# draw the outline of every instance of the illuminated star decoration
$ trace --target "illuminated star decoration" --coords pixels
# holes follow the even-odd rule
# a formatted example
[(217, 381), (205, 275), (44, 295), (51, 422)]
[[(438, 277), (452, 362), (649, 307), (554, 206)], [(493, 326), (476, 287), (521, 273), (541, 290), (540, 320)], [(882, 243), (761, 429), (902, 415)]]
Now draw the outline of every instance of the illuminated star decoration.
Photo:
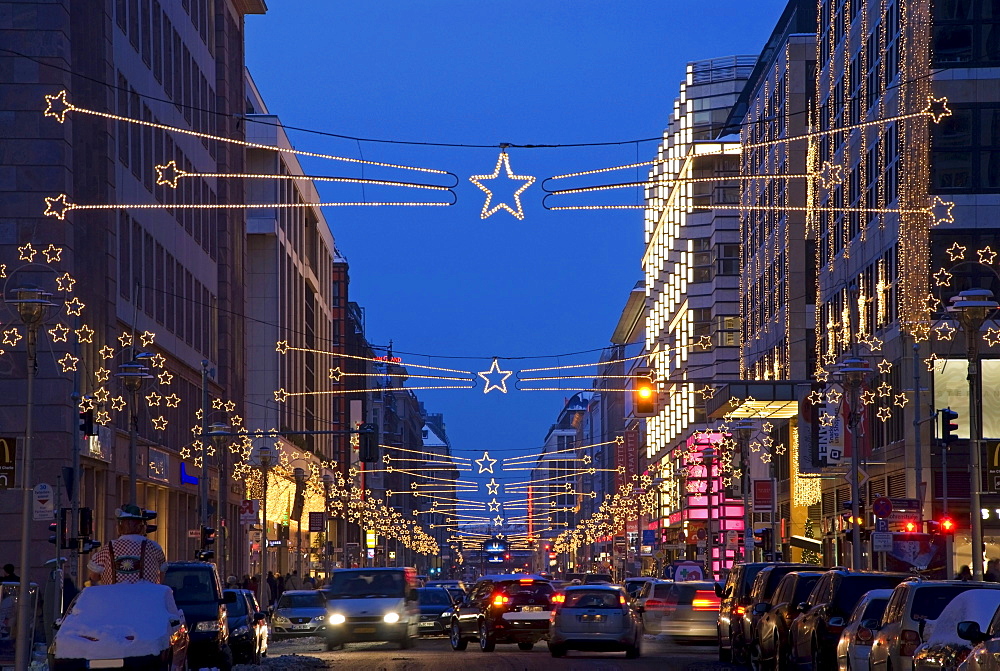
[(164, 417), (161, 416), (151, 419), (154, 429), (161, 431), (165, 430), (167, 425), (167, 421)]
[(53, 342), (67, 342), (67, 340), (70, 329), (62, 324), (57, 324), (48, 330)]
[(475, 460), (475, 462), (479, 468), (478, 473), (485, 473), (483, 472), (493, 473), (493, 466), (497, 460), (490, 458), (488, 451), (485, 451), (483, 457), (480, 459)]
[(30, 242), (18, 248), (19, 256), (19, 260), (29, 262), (33, 262), (35, 256), (37, 253)]
[(881, 374), (890, 374), (892, 367), (892, 363), (886, 359), (884, 359), (877, 364), (878, 369)]
[(990, 248), (990, 246), (986, 246), (985, 248), (977, 251), (979, 258), (979, 262), (982, 264), (989, 265), (993, 263), (997, 253)]
[(876, 413), (879, 419), (884, 422), (888, 420), (891, 416), (891, 410), (887, 407), (881, 407)]
[(155, 165), (156, 177), (156, 185), (166, 185), (176, 189), (178, 180), (186, 173), (178, 168), (175, 161), (171, 160), (166, 165)]
[(71, 292), (76, 281), (68, 272), (61, 276), (56, 278), (57, 290), (61, 292)]
[(930, 212), (932, 219), (931, 225), (936, 226), (942, 224), (947, 224), (954, 223), (954, 215), (952, 211), (954, 207), (954, 202), (946, 201), (938, 196), (934, 196), (931, 203)]
[(936, 329), (938, 339), (943, 340), (951, 340), (953, 335), (958, 330), (947, 322), (942, 322)]
[(494, 496), (498, 494), (499, 483), (495, 482), (495, 478), (491, 478), (490, 482), (486, 484), (488, 491), (489, 495)]
[(155, 334), (149, 331), (146, 331), (138, 337), (143, 347), (150, 347), (153, 343), (155, 338)]
[[(471, 182), (487, 194), (481, 213), (481, 219), (487, 219), (502, 208), (518, 219), (523, 221), (524, 217), (520, 196), (535, 181), (535, 177), (529, 176), (515, 175), (510, 167), (509, 158), (506, 150), (502, 148), (493, 173), (485, 175), (474, 175), (469, 178)], [(513, 195), (516, 210), (506, 203), (502, 202), (491, 207), (493, 195), (491, 189), (481, 182), (499, 178), (501, 165), (504, 166), (508, 180), (524, 180), (523, 185), (516, 190)]]
[(82, 309), (86, 306), (76, 296), (73, 299), (65, 304), (67, 314), (69, 315), (80, 316)]
[(75, 332), (80, 343), (92, 343), (94, 332), (95, 331), (85, 324), (78, 328)]
[(984, 336), (984, 338), (990, 346), (997, 346), (1000, 342), (1000, 329), (993, 327), (989, 327)]
[(44, 116), (49, 117), (54, 117), (60, 124), (64, 123), (66, 114), (74, 108), (67, 98), (67, 94), (66, 90), (62, 90), (57, 94), (44, 96), (47, 106), (44, 112)]
[(55, 246), (54, 244), (50, 244), (42, 253), (45, 257), (47, 263), (51, 264), (60, 261), (63, 249)]
[(78, 358), (75, 357), (68, 353), (66, 353), (63, 357), (58, 360), (58, 362), (62, 367), (62, 372), (76, 371), (77, 369)]
[[(491, 365), (490, 370), (476, 373), (487, 383), (484, 389), (484, 395), (494, 389), (500, 390), (503, 393), (507, 393), (506, 382), (507, 379), (514, 371), (504, 371), (500, 369), (497, 358), (494, 358)], [(499, 376), (498, 382), (493, 382), (490, 377)]]
[(952, 261), (964, 260), (964, 255), (967, 247), (961, 245), (956, 241), (951, 247), (946, 250), (949, 256), (949, 260)]
[(939, 123), (941, 119), (951, 115), (953, 113), (948, 106), (946, 97), (936, 98), (930, 95), (925, 106), (921, 111), (926, 114), (930, 115), (932, 120), (935, 124)]
[(500, 503), (494, 498), (488, 503), (489, 509), (492, 512), (499, 512)]
[(842, 173), (844, 168), (840, 165), (835, 165), (827, 161), (821, 167), (819, 173), (815, 174), (823, 189), (831, 188), (834, 185), (842, 183), (843, 179)]
[(74, 208), (74, 204), (67, 200), (66, 194), (60, 194), (56, 197), (45, 197), (46, 208), (42, 215), (47, 216), (54, 216), (61, 221), (65, 218), (66, 212)]

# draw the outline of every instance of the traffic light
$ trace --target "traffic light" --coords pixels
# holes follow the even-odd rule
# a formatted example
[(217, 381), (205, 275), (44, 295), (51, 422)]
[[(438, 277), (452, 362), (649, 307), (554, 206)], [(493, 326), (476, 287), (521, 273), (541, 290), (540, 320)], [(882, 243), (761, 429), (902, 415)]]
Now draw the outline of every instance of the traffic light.
[(944, 444), (949, 444), (958, 440), (957, 432), (959, 428), (957, 423), (958, 413), (948, 408), (940, 409), (941, 417), (941, 439)]
[(929, 533), (936, 535), (953, 536), (958, 526), (952, 517), (946, 515), (936, 520), (928, 521), (928, 529)]
[(650, 416), (655, 414), (656, 410), (657, 393), (655, 384), (652, 379), (648, 371), (637, 371), (633, 388), (633, 407), (635, 416)]
[(375, 424), (369, 423), (364, 423), (358, 428), (359, 438), (359, 451), (360, 461), (373, 463), (379, 461), (379, 448), (377, 438), (377, 428)]
[(215, 542), (216, 529), (208, 526), (203, 526), (200, 528), (201, 548), (196, 554), (198, 560), (206, 561), (214, 558), (215, 554), (211, 547)]
[(78, 535), (84, 538), (88, 538), (93, 535), (93, 518), (92, 509), (84, 507), (79, 509), (78, 526)]
[(48, 541), (61, 549), (69, 549), (76, 546), (75, 539), (70, 539), (69, 534), (69, 520), (72, 509), (66, 508), (60, 508), (57, 515), (56, 520), (49, 525), (50, 534)]
[(85, 436), (95, 436), (97, 433), (94, 418), (94, 412), (92, 408), (79, 413), (79, 426), (81, 433)]
[(903, 524), (903, 531), (907, 533), (914, 533), (919, 531), (920, 525), (916, 520), (906, 520)]
[(755, 547), (759, 547), (765, 549), (770, 549), (772, 544), (771, 541), (772, 529), (768, 528), (762, 528), (753, 530), (754, 536), (753, 535)]

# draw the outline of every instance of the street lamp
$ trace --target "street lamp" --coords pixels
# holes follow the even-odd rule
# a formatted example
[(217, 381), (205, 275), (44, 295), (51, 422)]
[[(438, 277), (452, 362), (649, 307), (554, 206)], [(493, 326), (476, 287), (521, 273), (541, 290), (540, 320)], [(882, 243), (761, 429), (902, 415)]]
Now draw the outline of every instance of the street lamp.
[(331, 555), (332, 555), (330, 539), (330, 516), (331, 502), (330, 491), (334, 483), (334, 477), (329, 473), (323, 473), (322, 480), (324, 487), (324, 535), (328, 551), (324, 552), (324, 569), (327, 581), (329, 581), (332, 574), (331, 565)]
[(702, 449), (702, 455), (706, 468), (707, 522), (706, 537), (706, 570), (707, 575), (706, 580), (715, 581), (713, 554), (712, 516), (712, 499), (713, 489), (712, 484), (713, 478), (712, 474), (715, 456), (715, 449), (710, 445)]
[(742, 480), (741, 487), (744, 498), (744, 548), (743, 553), (745, 562), (752, 561), (754, 546), (752, 529), (753, 525), (753, 499), (750, 490), (751, 478), (750, 474), (749, 443), (754, 429), (753, 422), (748, 419), (741, 419), (734, 422), (733, 427), (738, 438), (741, 451)]
[[(304, 509), (304, 501), (303, 505), (299, 507), (299, 514), (298, 519), (296, 552), (297, 556), (297, 562), (296, 562), (299, 578), (301, 579), (303, 575), (302, 570), (302, 560), (303, 556), (302, 547), (302, 517)], [(293, 470), (294, 479), (296, 484), (296, 497), (304, 497), (304, 493), (303, 489), (305, 485), (307, 477), (304, 469), (298, 467)]]
[(119, 379), (130, 393), (129, 409), (130, 413), (129, 456), (129, 503), (137, 506), (137, 476), (136, 463), (138, 416), (138, 407), (137, 396), (146, 380), (153, 378), (148, 367), (144, 365), (144, 361), (152, 356), (150, 353), (136, 353), (130, 362), (121, 364), (115, 376)]
[(860, 389), (871, 372), (870, 366), (865, 360), (854, 357), (845, 358), (837, 374), (841, 377), (842, 383), (848, 388), (850, 405), (848, 423), (851, 435), (851, 472), (852, 524), (852, 569), (862, 570), (863, 559), (860, 534), (860, 490), (859, 486), (860, 454), (857, 437), (861, 418), (861, 412), (859, 407)]
[(969, 390), (970, 444), (972, 478), (971, 499), (972, 567), (974, 580), (983, 580), (983, 535), (981, 513), (982, 467), (981, 447), (982, 433), (982, 381), (979, 345), (979, 331), (990, 312), (998, 308), (998, 304), (993, 298), (992, 292), (986, 289), (968, 289), (952, 297), (948, 312), (956, 314), (966, 333)]
[(18, 630), (15, 653), (15, 666), (19, 671), (29, 667), (31, 644), (28, 633), (34, 629), (28, 624), (33, 620), (28, 596), (30, 587), (29, 572), (29, 550), (32, 513), (33, 476), (32, 427), (34, 383), (37, 366), (37, 330), (44, 321), (50, 308), (56, 305), (48, 300), (52, 295), (32, 286), (23, 286), (13, 289), (13, 297), (7, 300), (7, 304), (15, 306), (18, 316), (27, 329), (26, 347), (28, 360), (27, 369), (25, 434), (21, 464), (22, 472), (22, 513), (20, 563), (21, 572), (18, 601)]
[(260, 580), (258, 586), (258, 600), (262, 608), (267, 608), (276, 595), (269, 594), (269, 600), (265, 604), (262, 598), (267, 575), (267, 503), (268, 473), (274, 454), (270, 447), (263, 445), (258, 449), (258, 457), (262, 474), (262, 496), (261, 507), (262, 511), (261, 526), (262, 533), (260, 546), (261, 560), (261, 567)]
[(229, 529), (222, 523), (228, 518), (227, 509), (229, 486), (227, 478), (228, 464), (228, 452), (224, 449), (223, 441), (226, 436), (231, 435), (229, 426), (219, 421), (210, 425), (208, 435), (212, 440), (216, 450), (219, 454), (219, 484), (217, 517), (219, 521), (218, 526), (222, 533), (222, 542), (218, 550), (218, 562), (221, 575), (224, 581), (228, 575), (226, 570), (229, 541)]

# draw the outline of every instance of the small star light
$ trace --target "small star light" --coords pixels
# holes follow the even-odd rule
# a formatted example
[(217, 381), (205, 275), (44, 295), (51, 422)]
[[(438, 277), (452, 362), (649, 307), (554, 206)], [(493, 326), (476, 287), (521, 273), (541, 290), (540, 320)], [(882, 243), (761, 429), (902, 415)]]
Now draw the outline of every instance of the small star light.
[(67, 342), (67, 339), (70, 329), (62, 324), (57, 324), (48, 330), (48, 332), (53, 342)]
[(339, 382), (341, 378), (343, 373), (339, 367), (329, 369), (329, 376), (328, 374), (329, 379), (336, 381), (334, 382)]
[(283, 388), (278, 388), (280, 389), (274, 391), (274, 397), (276, 402), (282, 403), (286, 401), (289, 395)]
[(95, 415), (94, 421), (102, 425), (107, 425), (111, 420), (110, 415), (107, 411), (98, 411)]
[(145, 332), (138, 337), (143, 347), (149, 347), (153, 344), (155, 337), (155, 333), (148, 331), (143, 331)]
[(824, 394), (818, 390), (814, 390), (808, 395), (807, 399), (811, 404), (815, 405), (819, 405), (824, 403)]
[(889, 374), (892, 368), (892, 364), (888, 359), (884, 359), (877, 364), (878, 369), (881, 374)]
[(990, 327), (984, 335), (984, 338), (990, 346), (995, 346), (1000, 345), (1000, 329), (994, 327)]
[(762, 446), (758, 441), (754, 441), (750, 443), (749, 448), (751, 452), (755, 453), (760, 451)]
[(22, 337), (17, 328), (13, 327), (4, 331), (3, 343), (11, 347), (15, 347)]
[(133, 338), (131, 334), (132, 333), (124, 332), (118, 338), (120, 344), (123, 348), (131, 346), (133, 342)]
[(774, 448), (774, 452), (779, 455), (783, 455), (787, 452), (787, 447), (783, 443), (775, 446)]
[(123, 396), (117, 396), (111, 399), (111, 406), (113, 410), (117, 411), (121, 411), (125, 408), (126, 402)]
[(7, 273), (6, 264), (0, 264), (0, 278), (5, 278), (7, 277)]
[(489, 495), (494, 496), (498, 494), (499, 483), (495, 482), (495, 478), (491, 478), (490, 482), (486, 486), (488, 490)]
[(493, 474), (493, 466), (497, 460), (490, 458), (488, 451), (485, 451), (483, 457), (480, 459), (475, 460), (475, 462), (479, 468), (478, 474), (479, 473), (487, 472)]
[(64, 220), (67, 212), (74, 209), (74, 204), (67, 200), (66, 194), (60, 194), (56, 197), (45, 197), (46, 208), (43, 213), (44, 216), (53, 216), (60, 220)]
[(863, 405), (870, 405), (875, 402), (875, 393), (870, 390), (866, 390), (860, 395), (860, 399)]
[(835, 416), (829, 413), (825, 412), (818, 417), (822, 426), (828, 427), (832, 426)]
[(159, 406), (161, 401), (163, 397), (155, 391), (151, 391), (145, 398), (149, 406)]
[(982, 264), (989, 265), (993, 263), (996, 256), (997, 252), (993, 251), (990, 246), (986, 246), (986, 247), (977, 251), (979, 258), (979, 262)]
[(887, 382), (883, 381), (877, 389), (879, 397), (890, 397), (892, 389), (891, 385)]
[(773, 425), (770, 421), (766, 421), (761, 425), (761, 430), (765, 433), (769, 433), (774, 429)]
[(936, 98), (929, 94), (927, 103), (921, 112), (929, 115), (935, 124), (939, 123), (942, 119), (953, 114), (948, 106), (946, 97)]
[(62, 372), (76, 371), (79, 359), (67, 353), (57, 361), (62, 367)]
[(885, 422), (889, 420), (891, 416), (891, 412), (890, 408), (886, 407), (882, 407), (876, 412), (877, 416), (881, 421)]
[(43, 113), (45, 117), (54, 117), (60, 124), (64, 123), (66, 114), (75, 108), (68, 102), (66, 90), (61, 90), (58, 94), (48, 95), (44, 96), (47, 106)]
[(949, 260), (953, 262), (964, 259), (966, 248), (967, 247), (960, 245), (956, 240), (951, 247), (946, 250), (949, 256)]
[(41, 253), (46, 257), (46, 262), (50, 264), (58, 262), (61, 260), (61, 254), (63, 249), (52, 244), (51, 244)]
[(65, 304), (67, 315), (80, 316), (82, 309), (86, 306), (76, 296), (73, 299)]
[(104, 359), (109, 359), (113, 358), (114, 354), (114, 349), (108, 345), (104, 345), (99, 351), (99, 355)]
[(150, 360), (151, 365), (156, 368), (163, 368), (167, 359), (161, 354), (157, 352)]
[(702, 395), (703, 400), (708, 400), (712, 398), (716, 392), (715, 388), (709, 385), (707, 385), (698, 392)]
[(494, 512), (499, 512), (500, 505), (498, 501), (494, 498), (488, 503), (489, 511)]
[(236, 407), (235, 401), (230, 400), (223, 403), (223, 410), (228, 413), (232, 413)]
[(110, 393), (107, 388), (102, 387), (94, 390), (92, 394), (95, 401), (99, 403), (104, 403), (109, 399)]
[[(487, 219), (502, 208), (518, 219), (523, 221), (524, 217), (520, 196), (535, 181), (535, 177), (529, 176), (515, 175), (511, 169), (507, 152), (502, 148), (493, 173), (485, 175), (476, 175), (469, 177), (470, 181), (487, 194), (481, 213), (481, 219)], [(493, 196), (491, 189), (480, 182), (499, 179), (501, 164), (505, 169), (507, 180), (519, 180), (525, 182), (513, 193), (513, 199), (517, 209), (511, 208), (507, 203), (503, 202), (491, 207), (491, 203)]]
[(35, 256), (37, 253), (30, 242), (18, 248), (19, 256), (19, 260), (29, 262), (33, 262)]
[(175, 161), (171, 160), (166, 165), (155, 165), (156, 175), (156, 185), (167, 185), (176, 190), (178, 180), (184, 175), (189, 173), (178, 169)]
[(820, 382), (827, 382), (829, 375), (829, 371), (825, 370), (819, 370), (815, 375), (815, 379)]
[(168, 422), (162, 415), (151, 420), (155, 430), (162, 431), (166, 429)]
[(899, 393), (895, 395), (894, 400), (894, 404), (899, 407), (905, 407), (909, 400), (904, 391)]
[(76, 329), (75, 333), (80, 343), (92, 343), (93, 337), (95, 331), (86, 325), (84, 323), (80, 328)]
[(217, 398), (212, 400), (212, 408), (217, 410), (221, 410), (222, 408), (223, 401)]
[[(504, 371), (500, 369), (497, 358), (494, 358), (491, 365), (490, 370), (476, 373), (487, 383), (484, 389), (484, 394), (489, 392), (494, 389), (500, 390), (503, 393), (507, 393), (506, 380), (514, 371)], [(493, 382), (491, 378), (498, 375), (499, 379), (498, 382)]]
[(762, 452), (760, 455), (761, 462), (767, 464), (771, 462), (772, 456), (770, 452)]
[(938, 359), (937, 355), (933, 352), (930, 357), (928, 357), (923, 360), (929, 372), (933, 372), (935, 368), (935, 363)]
[(158, 375), (158, 382), (163, 385), (170, 385), (173, 378), (173, 374), (165, 370)]
[(842, 397), (842, 393), (836, 389), (831, 389), (827, 392), (826, 396), (828, 404), (835, 405), (839, 404)]
[(934, 196), (931, 203), (930, 212), (933, 219), (931, 226), (954, 223), (954, 216), (952, 212), (954, 206), (954, 202), (944, 200), (938, 196)]
[(823, 189), (828, 189), (837, 184), (843, 183), (843, 166), (837, 165), (828, 162), (824, 162), (816, 176), (820, 184)]
[(957, 329), (953, 327), (947, 322), (942, 322), (939, 326), (935, 328), (939, 340), (943, 340), (950, 341)]
[(929, 312), (934, 312), (938, 311), (941, 303), (941, 300), (932, 294), (928, 294), (924, 301), (925, 306)]

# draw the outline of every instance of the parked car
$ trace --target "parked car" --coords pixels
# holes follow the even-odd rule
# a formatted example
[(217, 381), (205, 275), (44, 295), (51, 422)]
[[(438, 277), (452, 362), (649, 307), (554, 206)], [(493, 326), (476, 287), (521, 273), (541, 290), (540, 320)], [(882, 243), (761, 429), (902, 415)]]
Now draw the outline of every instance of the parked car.
[(484, 575), (475, 584), (467, 597), (456, 606), (450, 625), (450, 644), (455, 651), (466, 650), (469, 640), (478, 640), (482, 652), (492, 652), (498, 643), (517, 643), (520, 650), (531, 650), (535, 643), (548, 635), (551, 600), (554, 593), (549, 581), (537, 575), (524, 574)]
[(973, 621), (982, 630), (986, 628), (1000, 606), (1000, 589), (970, 590), (956, 596), (944, 609), (936, 620), (928, 622), (925, 632), (926, 641), (918, 647), (913, 656), (914, 671), (936, 671), (943, 670), (954, 671), (966, 659), (973, 647), (970, 642), (959, 637), (957, 632), (959, 623)]
[(866, 593), (855, 607), (838, 641), (837, 654), (838, 671), (848, 671), (868, 668), (868, 660), (875, 634), (893, 590), (889, 589), (876, 589)]
[(451, 618), (455, 604), (449, 591), (443, 587), (428, 586), (416, 589), (420, 612), (419, 631), (420, 635), (443, 635), (449, 632)]
[(768, 602), (755, 604), (753, 608), (756, 615), (750, 639), (753, 643), (749, 651), (751, 665), (758, 669), (784, 669), (788, 667), (789, 631), (792, 621), (799, 615), (798, 605), (807, 599), (812, 589), (824, 573), (817, 571), (793, 571), (782, 576)]
[(640, 657), (643, 634), (642, 623), (636, 612), (629, 607), (625, 592), (614, 585), (580, 585), (566, 588), (560, 603), (554, 605), (548, 635), (548, 647), (553, 657), (564, 657), (569, 650), (604, 651), (624, 651), (627, 658)]
[(737, 659), (752, 659), (756, 646), (753, 634), (758, 621), (763, 615), (756, 606), (763, 604), (769, 604), (771, 598), (783, 577), (789, 573), (801, 571), (824, 572), (826, 568), (809, 564), (777, 563), (765, 566), (758, 572), (753, 581), (748, 598), (748, 604), (741, 618), (734, 621), (733, 626), (741, 626), (740, 635), (733, 638), (743, 647), (736, 652)]
[(230, 649), (226, 605), (235, 600), (235, 595), (224, 595), (214, 564), (196, 561), (176, 561), (167, 563), (164, 572), (163, 583), (171, 587), (177, 605), (184, 613), (190, 635), (189, 661), (191, 668), (217, 667), (222, 671), (229, 671), (234, 660)]
[(836, 648), (848, 617), (864, 594), (873, 589), (892, 588), (911, 576), (901, 573), (885, 573), (856, 571), (845, 569), (834, 569), (826, 572), (817, 582), (806, 601), (798, 606), (800, 614), (792, 623), (789, 639), (790, 643), (789, 650), (791, 665), (795, 668), (823, 671), (832, 670), (836, 665)]
[[(655, 629), (650, 632), (667, 635), (675, 642), (710, 643), (716, 638), (716, 622), (721, 600), (715, 593), (714, 583), (706, 581), (686, 581), (666, 583), (667, 593), (658, 619), (653, 620)], [(663, 586), (657, 585), (657, 591)]]
[(331, 650), (348, 642), (363, 641), (396, 641), (402, 649), (410, 648), (419, 634), (420, 613), (417, 598), (417, 578), (414, 568), (385, 568), (344, 569), (333, 572), (329, 583), (322, 591), (328, 600), (327, 607), (330, 612), (327, 629), (326, 648)]
[(92, 668), (110, 668), (151, 669), (167, 671), (183, 671), (187, 668), (189, 640), (188, 628), (169, 587), (146, 582), (89, 586), (74, 598), (59, 623), (48, 651), (48, 668), (52, 671), (74, 671)]
[(318, 590), (285, 590), (278, 599), (271, 620), (274, 640), (311, 636), (326, 637), (328, 615), (327, 601)]
[(260, 611), (254, 593), (249, 590), (237, 589), (239, 590), (224, 590), (224, 595), (234, 594), (235, 600), (227, 605), (227, 621), (230, 634), (230, 643), (235, 663), (259, 664), (262, 657), (266, 655), (268, 640), (268, 626), (265, 614)]
[(959, 666), (959, 671), (1000, 671), (1000, 609), (993, 616), (985, 630), (981, 626), (976, 620), (967, 620), (959, 622), (956, 628), (956, 632), (961, 639), (968, 641), (974, 646), (965, 659)]
[(1000, 590), (1000, 583), (988, 583), (965, 581), (926, 581), (915, 578), (903, 582), (895, 588), (875, 636), (869, 658), (869, 668), (873, 671), (887, 669), (912, 669), (912, 656), (922, 641), (926, 622), (937, 618), (952, 599), (969, 590), (979, 591), (985, 589)]

